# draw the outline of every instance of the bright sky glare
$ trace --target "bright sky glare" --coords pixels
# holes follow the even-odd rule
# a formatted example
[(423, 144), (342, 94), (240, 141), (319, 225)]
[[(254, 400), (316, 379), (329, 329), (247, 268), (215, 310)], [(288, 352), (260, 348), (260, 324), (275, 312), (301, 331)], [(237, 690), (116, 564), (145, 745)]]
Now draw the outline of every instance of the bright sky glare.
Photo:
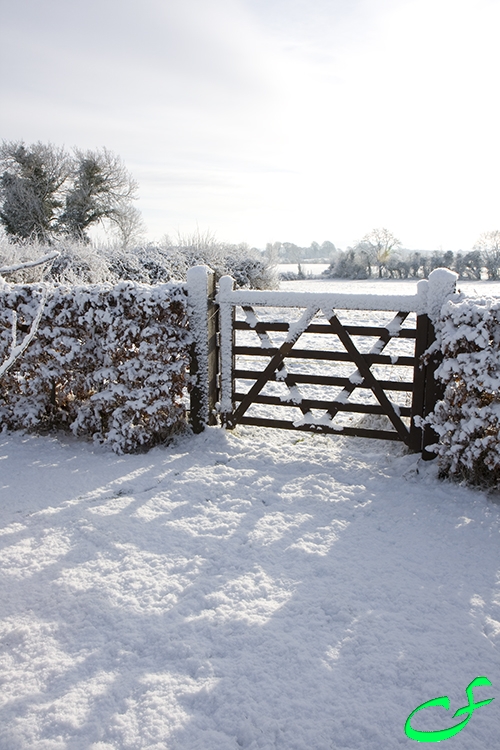
[(500, 142), (498, 131), (500, 104), (498, 100), (500, 0), (140, 0), (0, 0), (0, 102), (0, 138), (87, 148), (106, 147), (119, 154), (140, 185), (139, 204), (151, 239), (209, 229), (220, 239), (263, 247), (267, 242), (288, 241), (303, 245), (327, 239), (344, 249), (374, 227), (387, 226), (409, 249), (470, 249), (481, 232), (500, 228)]

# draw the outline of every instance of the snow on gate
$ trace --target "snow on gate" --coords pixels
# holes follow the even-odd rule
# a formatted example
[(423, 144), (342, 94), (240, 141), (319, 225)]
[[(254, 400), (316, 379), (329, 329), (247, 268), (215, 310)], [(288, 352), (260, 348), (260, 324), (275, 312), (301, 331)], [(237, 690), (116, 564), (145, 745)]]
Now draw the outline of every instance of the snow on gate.
[(208, 268), (191, 269), (191, 283), (199, 289), (191, 305), (198, 308), (198, 351), (195, 368), (203, 418), (199, 422), (212, 423), (217, 410), (223, 425), (230, 429), (240, 424), (398, 440), (416, 451), (423, 450), (435, 439), (429, 431), (420, 429), (418, 417), (425, 417), (434, 407), (437, 394), (434, 378), (435, 360), (423, 366), (421, 356), (434, 339), (434, 325), (443, 303), (454, 291), (456, 275), (445, 269), (436, 269), (427, 280), (418, 281), (415, 295), (368, 295), (235, 290), (233, 279), (227, 276), (221, 279), (217, 296)]

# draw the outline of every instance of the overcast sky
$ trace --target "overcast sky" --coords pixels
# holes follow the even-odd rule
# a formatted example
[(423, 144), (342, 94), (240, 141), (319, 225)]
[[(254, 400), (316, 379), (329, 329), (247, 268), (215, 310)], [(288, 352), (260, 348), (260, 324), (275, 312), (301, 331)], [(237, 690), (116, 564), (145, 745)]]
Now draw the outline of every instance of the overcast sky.
[(500, 228), (499, 34), (500, 0), (84, 0), (0, 0), (0, 138), (87, 148), (106, 147), (120, 155), (140, 186), (139, 205), (151, 238), (210, 229), (219, 239), (264, 247), (267, 242), (288, 241), (303, 245), (328, 239), (344, 249), (375, 227), (388, 227), (409, 249), (470, 249), (481, 232)]

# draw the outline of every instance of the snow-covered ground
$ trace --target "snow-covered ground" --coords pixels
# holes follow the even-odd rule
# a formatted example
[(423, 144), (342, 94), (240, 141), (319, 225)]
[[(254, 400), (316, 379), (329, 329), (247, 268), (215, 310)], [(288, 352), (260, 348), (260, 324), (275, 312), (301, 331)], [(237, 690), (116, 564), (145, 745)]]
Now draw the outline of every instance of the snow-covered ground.
[[(452, 711), (432, 707), (414, 716), (413, 728), (435, 730), (453, 726), (452, 712), (467, 704), (465, 688), (476, 676), (487, 676), (493, 686), (476, 688), (475, 701), (500, 696), (500, 506), (484, 494), (436, 480), (434, 467), (396, 445), (374, 441), (239, 427), (232, 433), (215, 428), (144, 455), (119, 457), (66, 437), (6, 435), (0, 437), (1, 678), (0, 739), (1, 750), (133, 750), (140, 748), (179, 750), (327, 750), (390, 750), (411, 745), (403, 729), (410, 712), (427, 700), (448, 694)], [(455, 749), (497, 748), (500, 729), (500, 700), (478, 709), (462, 732), (449, 741)]]
[(406, 718), (417, 706), (439, 696), (450, 696), (450, 711), (437, 706), (420, 711), (411, 721), (415, 730), (434, 731), (455, 725), (454, 712), (468, 703), (464, 688), (477, 676), (486, 676), (493, 685), (474, 688), (474, 700), (498, 699), (476, 709), (464, 729), (448, 741), (455, 750), (496, 749), (500, 732), (500, 497), (439, 481), (433, 463), (425, 463), (398, 444), (352, 438), (239, 427), (231, 433), (215, 427), (142, 455), (118, 456), (67, 436), (0, 435), (0, 750), (368, 750), (394, 750), (413, 745), (404, 732)]

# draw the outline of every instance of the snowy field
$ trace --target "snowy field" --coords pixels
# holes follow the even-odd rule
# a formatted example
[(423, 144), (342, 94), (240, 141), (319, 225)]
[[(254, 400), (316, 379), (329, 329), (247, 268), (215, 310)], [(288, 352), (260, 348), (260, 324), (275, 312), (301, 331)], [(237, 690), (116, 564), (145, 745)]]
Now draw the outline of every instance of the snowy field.
[[(299, 281), (280, 281), (280, 290), (289, 291), (299, 291), (370, 294), (415, 294), (418, 281), (414, 280), (404, 280), (376, 279), (364, 280), (324, 279), (306, 279)], [(457, 284), (458, 289), (471, 296), (500, 296), (500, 281), (478, 281), (460, 280)], [(316, 266), (312, 265), (307, 269), (309, 274)]]
[[(500, 732), (500, 497), (439, 481), (433, 463), (424, 463), (397, 443), (240, 427), (230, 433), (216, 428), (142, 455), (117, 456), (66, 436), (0, 435), (0, 750), (381, 750), (416, 747), (403, 731), (407, 717), (417, 706), (439, 696), (450, 696), (450, 710), (433, 706), (416, 714), (411, 725), (419, 731), (443, 730), (463, 720), (452, 714), (468, 703), (464, 688), (477, 676), (487, 676), (493, 685), (474, 688), (475, 702), (495, 697), (495, 702), (476, 709), (464, 729), (448, 742), (455, 750), (496, 749)], [(398, 293), (414, 293), (414, 281), (408, 289), (396, 282)]]

